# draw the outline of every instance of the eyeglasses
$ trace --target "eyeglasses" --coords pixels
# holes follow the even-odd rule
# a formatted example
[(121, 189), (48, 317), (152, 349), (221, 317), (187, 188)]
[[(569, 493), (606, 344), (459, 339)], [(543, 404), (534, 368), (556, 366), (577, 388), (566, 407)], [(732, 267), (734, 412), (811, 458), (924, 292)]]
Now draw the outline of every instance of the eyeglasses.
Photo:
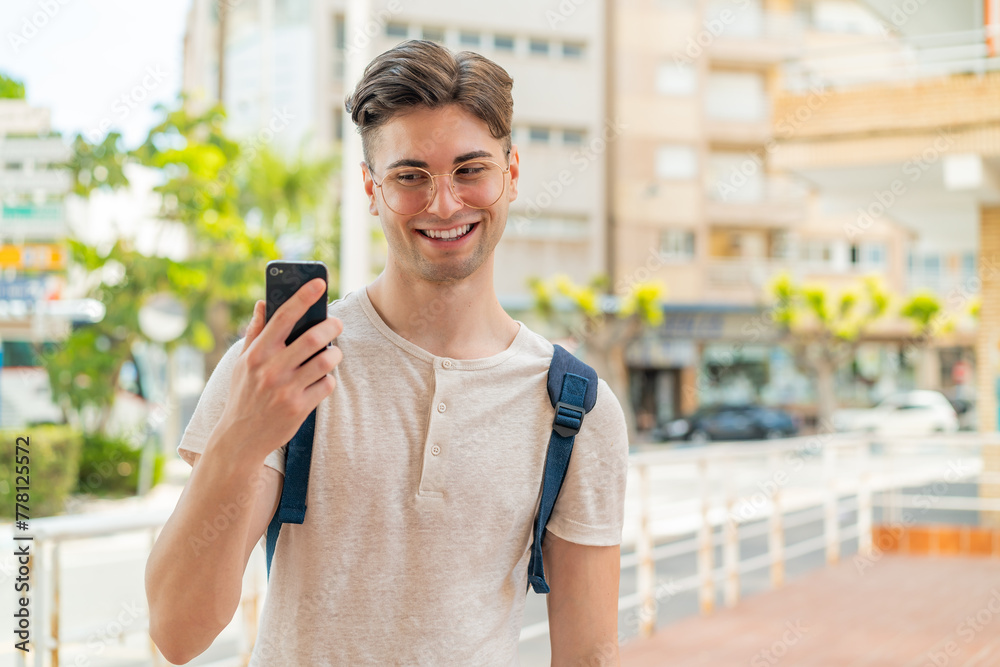
[(381, 183), (374, 183), (380, 189), (387, 206), (398, 215), (417, 215), (428, 208), (436, 193), (436, 177), (451, 176), (451, 190), (458, 201), (473, 209), (485, 209), (496, 203), (504, 193), (509, 165), (506, 169), (491, 160), (476, 159), (461, 163), (450, 173), (435, 174), (418, 167), (399, 167), (386, 173)]

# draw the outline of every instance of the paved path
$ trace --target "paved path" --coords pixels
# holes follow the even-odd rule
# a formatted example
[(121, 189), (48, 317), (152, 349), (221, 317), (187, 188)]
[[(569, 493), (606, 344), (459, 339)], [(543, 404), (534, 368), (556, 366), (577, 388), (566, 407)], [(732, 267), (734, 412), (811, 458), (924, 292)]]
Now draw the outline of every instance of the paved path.
[(1000, 559), (884, 556), (866, 568), (858, 568), (852, 559), (804, 576), (781, 589), (744, 599), (736, 608), (720, 610), (710, 617), (695, 617), (664, 627), (652, 639), (632, 641), (621, 648), (622, 667), (672, 666), (751, 667), (794, 666), (989, 667), (1000, 666)]

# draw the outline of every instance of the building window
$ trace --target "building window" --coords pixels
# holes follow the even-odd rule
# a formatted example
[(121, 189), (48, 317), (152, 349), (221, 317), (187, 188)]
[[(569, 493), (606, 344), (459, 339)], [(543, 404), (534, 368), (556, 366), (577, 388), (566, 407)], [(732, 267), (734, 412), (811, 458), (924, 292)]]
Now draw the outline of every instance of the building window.
[(529, 140), (531, 143), (548, 144), (550, 141), (550, 131), (548, 128), (540, 127), (529, 127)]
[(425, 27), (422, 28), (422, 39), (443, 44), (445, 39), (445, 32), (443, 28), (433, 27)]
[(563, 142), (565, 145), (576, 146), (581, 145), (584, 140), (584, 132), (577, 130), (567, 130), (562, 131)]
[(538, 39), (531, 39), (529, 42), (529, 53), (533, 55), (538, 55), (549, 56), (550, 46), (548, 40)]
[(396, 38), (406, 38), (408, 35), (408, 28), (406, 24), (394, 22), (390, 22), (386, 24), (385, 32), (387, 37)]
[(655, 87), (658, 94), (673, 96), (689, 96), (695, 94), (697, 79), (696, 71), (692, 65), (678, 62), (676, 63), (662, 63), (657, 67)]
[(694, 258), (695, 252), (695, 236), (693, 232), (689, 230), (672, 229), (661, 232), (660, 247), (660, 256), (665, 259), (678, 260), (690, 260)]
[(336, 15), (334, 19), (334, 47), (338, 50), (342, 50), (346, 47), (345, 32), (345, 20), (343, 15)]
[(850, 263), (853, 267), (865, 270), (880, 269), (885, 268), (887, 261), (887, 251), (884, 243), (863, 243), (850, 246)]
[(589, 221), (585, 218), (554, 216), (531, 217), (512, 211), (504, 232), (515, 237), (578, 242), (586, 240), (590, 236)]
[(975, 252), (967, 252), (962, 254), (962, 273), (964, 277), (971, 277), (977, 275), (977, 257)]
[(939, 275), (941, 266), (940, 255), (935, 254), (924, 255), (923, 262), (923, 269), (925, 274), (929, 276), (935, 276)]
[(763, 76), (753, 72), (712, 72), (707, 79), (705, 95), (705, 113), (710, 118), (725, 120), (748, 121), (765, 121), (768, 115), (766, 95)]
[(509, 35), (502, 35), (498, 34), (493, 37), (494, 49), (501, 51), (514, 51), (514, 37)]
[(343, 125), (344, 113), (342, 108), (335, 108), (333, 115), (333, 123), (332, 134), (335, 141), (343, 141)]
[(462, 47), (479, 47), (481, 42), (481, 38), (479, 33), (466, 31), (461, 31), (459, 34), (459, 42)]
[(695, 177), (697, 172), (697, 161), (694, 149), (688, 146), (662, 146), (657, 149), (655, 156), (655, 171), (658, 178), (665, 180), (671, 180), (690, 179)]
[(562, 45), (562, 56), (567, 59), (579, 59), (583, 58), (584, 52), (584, 45), (581, 43), (576, 43), (564, 42)]
[(831, 242), (820, 240), (807, 240), (800, 243), (801, 253), (801, 259), (808, 264), (821, 265), (827, 265), (833, 263), (833, 250)]

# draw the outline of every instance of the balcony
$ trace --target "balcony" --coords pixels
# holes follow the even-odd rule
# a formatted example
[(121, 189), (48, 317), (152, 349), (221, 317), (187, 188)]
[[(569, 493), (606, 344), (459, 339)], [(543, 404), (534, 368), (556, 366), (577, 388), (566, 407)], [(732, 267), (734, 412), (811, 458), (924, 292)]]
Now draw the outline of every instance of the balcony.
[(978, 293), (981, 282), (975, 272), (953, 272), (911, 271), (906, 274), (906, 288), (908, 293), (924, 290), (930, 291), (940, 296), (946, 296), (950, 294), (969, 294)]
[(901, 39), (894, 39), (878, 36), (848, 45), (809, 49), (802, 52), (798, 58), (789, 61), (784, 65), (783, 79), (786, 90), (795, 93), (804, 93), (813, 89), (845, 89), (874, 85), (899, 85), (966, 74), (982, 75), (1000, 70), (1000, 56), (991, 52), (990, 41), (1000, 39), (1000, 29), (988, 27), (965, 31), (931, 34)]
[(801, 44), (804, 25), (798, 17), (787, 13), (754, 11), (750, 8), (740, 9), (735, 3), (730, 11), (735, 19), (729, 24), (725, 24), (721, 33), (707, 48), (708, 56), (714, 65), (737, 66), (743, 68), (756, 65), (762, 67), (777, 64), (789, 58)]
[(717, 226), (767, 228), (783, 228), (796, 225), (805, 218), (807, 190), (790, 179), (773, 177), (767, 178), (739, 178), (743, 172), (737, 169), (710, 184), (707, 189), (706, 216), (709, 224)]
[(69, 191), (72, 186), (72, 176), (67, 170), (47, 170), (36, 170), (30, 173), (22, 171), (4, 170), (0, 172), (0, 193), (8, 192), (17, 193), (27, 193), (32, 194), (38, 192), (63, 194)]

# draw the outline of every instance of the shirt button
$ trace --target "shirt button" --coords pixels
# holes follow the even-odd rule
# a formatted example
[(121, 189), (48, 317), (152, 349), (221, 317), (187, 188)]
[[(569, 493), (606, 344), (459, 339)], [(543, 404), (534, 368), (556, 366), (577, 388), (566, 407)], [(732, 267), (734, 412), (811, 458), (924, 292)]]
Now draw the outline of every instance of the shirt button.
[(445, 369), (449, 369), (452, 367), (453, 363), (450, 359), (447, 359), (443, 360), (442, 365)]
[(434, 445), (432, 448), (432, 454), (436, 456), (440, 454), (441, 449), (438, 445)]
[(445, 403), (442, 402), (438, 404), (437, 409), (439, 413), (443, 413), (446, 411), (446, 407)]

